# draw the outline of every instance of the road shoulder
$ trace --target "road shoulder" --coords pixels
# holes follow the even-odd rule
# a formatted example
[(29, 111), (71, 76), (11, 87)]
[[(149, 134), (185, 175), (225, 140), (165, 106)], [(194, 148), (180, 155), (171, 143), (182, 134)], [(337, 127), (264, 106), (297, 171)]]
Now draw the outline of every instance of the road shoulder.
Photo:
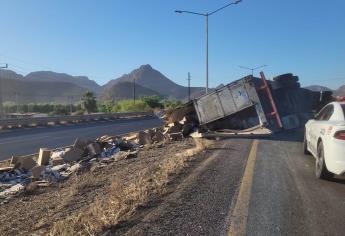
[(232, 200), (240, 183), (252, 140), (225, 140), (219, 148), (213, 150), (211, 155), (195, 169), (192, 172), (177, 188), (173, 193), (166, 197), (160, 205), (153, 210), (147, 213), (143, 219), (125, 233), (125, 235), (219, 235), (226, 232), (228, 214), (230, 210)]

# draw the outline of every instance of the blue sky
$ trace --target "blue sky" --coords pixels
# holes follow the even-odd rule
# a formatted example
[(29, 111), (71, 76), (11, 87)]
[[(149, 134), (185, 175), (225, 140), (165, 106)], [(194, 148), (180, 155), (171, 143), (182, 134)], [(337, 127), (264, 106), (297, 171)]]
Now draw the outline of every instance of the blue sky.
[[(213, 10), (229, 2), (225, 0), (176, 0), (172, 1), (160, 0), (39, 0), (0, 0), (0, 62), (8, 62), (11, 69), (24, 74), (38, 70), (51, 70), (77, 75), (86, 75), (102, 84), (134, 69), (142, 64), (150, 64), (171, 79), (180, 84), (187, 85), (187, 71), (192, 72), (192, 86), (204, 86), (205, 74), (205, 44), (204, 19), (198, 16), (174, 13), (175, 9), (205, 12)], [(292, 72), (300, 76), (302, 85), (319, 84), (335, 88), (345, 83), (345, 1), (341, 0), (328, 1), (296, 0), (283, 1), (271, 0), (244, 0), (241, 4), (230, 7), (210, 17), (210, 87), (229, 82), (247, 74), (239, 65), (253, 67), (265, 64), (269, 65), (265, 70), (267, 77), (288, 72)]]

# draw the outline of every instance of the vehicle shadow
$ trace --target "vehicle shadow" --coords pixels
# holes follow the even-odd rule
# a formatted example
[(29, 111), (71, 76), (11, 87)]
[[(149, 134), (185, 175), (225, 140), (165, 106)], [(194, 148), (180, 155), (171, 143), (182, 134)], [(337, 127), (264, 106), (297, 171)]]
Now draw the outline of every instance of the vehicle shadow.
[(332, 182), (340, 184), (345, 185), (345, 180), (344, 176), (339, 176), (337, 175), (327, 181)]
[(302, 143), (304, 138), (304, 129), (302, 128), (297, 128), (299, 129), (287, 130), (276, 132), (270, 135), (247, 135), (243, 136), (241, 135), (237, 135), (226, 137), (221, 137), (217, 139), (253, 139), (266, 140), (283, 141), (294, 142), (298, 142)]

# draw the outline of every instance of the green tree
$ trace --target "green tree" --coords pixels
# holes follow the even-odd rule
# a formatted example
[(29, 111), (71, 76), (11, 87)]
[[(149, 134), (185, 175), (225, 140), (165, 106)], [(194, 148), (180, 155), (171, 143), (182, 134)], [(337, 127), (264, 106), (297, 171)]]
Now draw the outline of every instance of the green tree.
[(161, 98), (158, 96), (144, 96), (146, 97), (142, 97), (141, 100), (147, 104), (150, 108), (163, 108), (163, 104), (161, 102)]
[(93, 93), (89, 91), (85, 93), (82, 98), (82, 106), (85, 111), (89, 114), (89, 113), (97, 111), (97, 104), (96, 99)]

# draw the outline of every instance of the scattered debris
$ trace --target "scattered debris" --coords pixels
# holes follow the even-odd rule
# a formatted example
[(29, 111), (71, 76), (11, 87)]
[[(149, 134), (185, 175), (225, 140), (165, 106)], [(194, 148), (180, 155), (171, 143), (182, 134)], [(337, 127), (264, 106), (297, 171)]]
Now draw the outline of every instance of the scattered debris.
[(78, 163), (73, 165), (67, 170), (70, 171), (71, 173), (75, 173), (79, 171), (82, 167), (80, 163)]
[(65, 153), (65, 151), (63, 150), (57, 150), (53, 152), (52, 151), (51, 158), (52, 159), (54, 159), (63, 158), (63, 157)]
[(168, 134), (168, 137), (171, 139), (169, 140), (176, 141), (182, 141), (183, 139), (183, 135), (180, 131), (179, 133), (172, 133)]
[(163, 133), (159, 130), (157, 130), (155, 134), (152, 138), (152, 141), (155, 142), (163, 142), (165, 139), (165, 137)]
[(41, 175), (44, 171), (45, 169), (45, 167), (41, 165), (36, 165), (38, 166), (33, 167), (31, 170), (32, 175), (34, 179), (39, 179)]
[[(0, 196), (17, 195), (23, 192), (34, 195), (36, 188), (48, 186), (52, 183), (61, 181), (67, 178), (72, 174), (78, 174), (92, 164), (92, 169), (97, 169), (102, 168), (111, 163), (127, 159), (137, 158), (140, 147), (147, 144), (162, 142), (166, 140), (166, 136), (163, 133), (163, 128), (157, 128), (144, 131), (142, 131), (137, 134), (126, 137), (112, 136), (102, 136), (94, 141), (84, 140), (79, 138), (75, 140), (73, 146), (54, 150), (50, 150), (46, 148), (40, 148), (36, 162), (32, 156), (20, 157), (14, 157), (8, 162), (8, 166), (2, 166), (0, 170)], [(6, 196), (6, 201), (9, 199)]]
[(72, 147), (73, 148), (67, 148), (64, 153), (63, 158), (66, 161), (77, 161), (81, 159), (83, 153), (83, 149), (82, 151), (81, 149)]
[(68, 164), (64, 163), (66, 164), (57, 165), (52, 167), (51, 169), (54, 171), (60, 172), (66, 170), (68, 168)]
[(137, 135), (139, 145), (141, 145), (152, 144), (152, 140), (151, 135), (147, 132), (143, 131), (139, 131), (138, 136)]
[(125, 158), (126, 159), (130, 159), (137, 158), (138, 154), (138, 151), (132, 151), (134, 152), (129, 152)]
[(182, 131), (183, 127), (183, 125), (178, 122), (173, 122), (175, 123), (169, 123), (168, 126), (169, 128), (165, 131), (168, 133), (177, 133), (181, 131)]
[(77, 148), (81, 150), (85, 150), (85, 149), (90, 142), (90, 141), (85, 140), (80, 138), (77, 138), (74, 143), (73, 146), (75, 148)]
[(99, 155), (101, 152), (101, 148), (99, 144), (100, 143), (94, 142), (92, 143), (91, 143), (87, 145), (87, 149), (90, 155), (93, 156)]
[(25, 157), (21, 158), (18, 158), (17, 162), (15, 164), (16, 166), (18, 162), (19, 169), (20, 168), (25, 170), (29, 170), (31, 169), (35, 166), (36, 166), (37, 163), (30, 157)]
[(117, 153), (112, 157), (115, 161), (118, 161), (126, 159), (126, 158), (128, 154), (127, 152), (121, 151)]
[(39, 152), (39, 156), (37, 161), (38, 165), (42, 166), (43, 165), (45, 166), (49, 164), (50, 157), (51, 155), (51, 151), (46, 148), (40, 148)]
[(110, 157), (119, 152), (120, 152), (121, 149), (119, 147), (113, 146), (115, 147), (112, 147), (101, 153), (101, 157), (106, 158), (106, 157)]
[(25, 189), (25, 186), (22, 184), (16, 184), (7, 189), (1, 192), (0, 193), (0, 198), (7, 198), (20, 193)]
[(53, 157), (51, 158), (50, 163), (53, 167), (54, 166), (61, 165), (65, 163), (65, 161), (62, 157), (58, 156), (54, 157), (53, 159)]
[(5, 167), (1, 167), (0, 169), (0, 173), (5, 172), (11, 171), (15, 168), (12, 166), (9, 166)]

